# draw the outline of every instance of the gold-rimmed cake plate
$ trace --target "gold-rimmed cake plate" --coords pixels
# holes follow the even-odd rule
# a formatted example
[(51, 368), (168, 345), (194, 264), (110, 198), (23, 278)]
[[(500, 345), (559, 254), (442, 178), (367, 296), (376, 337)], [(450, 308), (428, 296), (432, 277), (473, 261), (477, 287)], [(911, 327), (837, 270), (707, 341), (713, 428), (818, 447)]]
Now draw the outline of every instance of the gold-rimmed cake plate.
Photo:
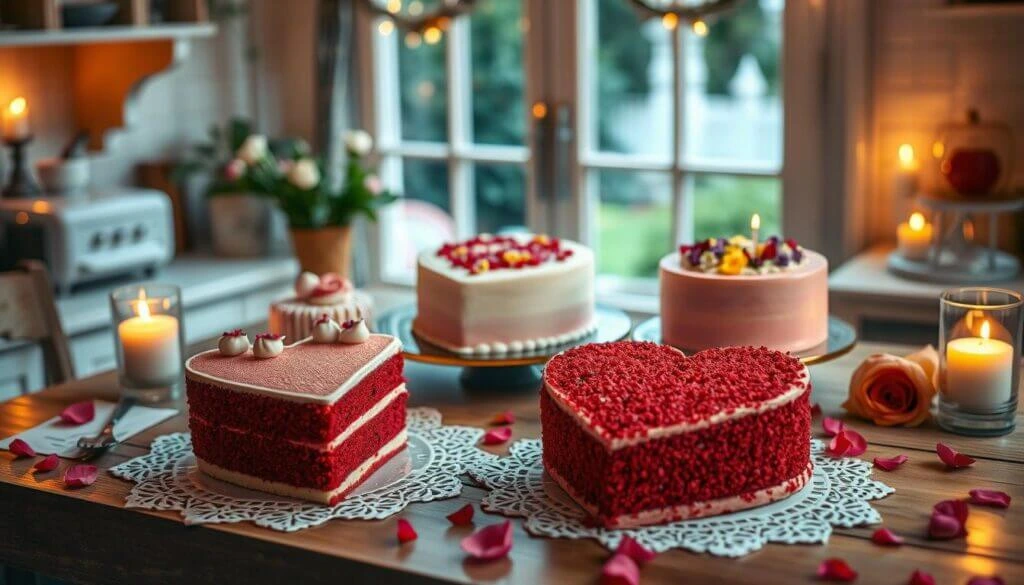
[[(828, 336), (825, 342), (809, 349), (792, 353), (806, 365), (810, 365), (822, 363), (836, 359), (852, 350), (857, 341), (856, 329), (849, 323), (831, 314), (828, 318)], [(649, 341), (662, 344), (661, 323), (661, 316), (656, 316), (636, 325), (631, 338), (636, 341)], [(694, 351), (681, 348), (686, 354)]]

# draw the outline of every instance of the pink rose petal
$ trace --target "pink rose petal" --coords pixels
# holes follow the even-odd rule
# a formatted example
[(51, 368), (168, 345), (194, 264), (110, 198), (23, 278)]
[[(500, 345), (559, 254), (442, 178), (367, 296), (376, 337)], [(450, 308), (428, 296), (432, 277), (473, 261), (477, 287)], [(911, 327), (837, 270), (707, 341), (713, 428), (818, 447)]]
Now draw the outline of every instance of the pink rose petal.
[(904, 544), (904, 539), (892, 531), (886, 528), (880, 528), (872, 534), (872, 541), (876, 544), (884, 546), (898, 546)]
[(828, 558), (819, 565), (817, 575), (820, 580), (835, 581), (846, 581), (844, 582), (854, 581), (859, 574), (842, 559), (838, 558)]
[(935, 578), (930, 574), (920, 570), (915, 570), (912, 574), (908, 583), (908, 585), (935, 585)]
[(407, 520), (403, 518), (397, 519), (397, 538), (399, 543), (402, 544), (418, 539), (418, 535), (411, 523)]
[(890, 458), (877, 457), (873, 459), (874, 466), (885, 471), (892, 471), (898, 468), (908, 460), (908, 456), (901, 454)]
[(510, 439), (513, 430), (509, 427), (502, 427), (487, 431), (483, 437), (483, 445), (495, 445), (504, 443)]
[(933, 514), (930, 519), (928, 529), (928, 533), (930, 538), (938, 540), (947, 540), (955, 538), (961, 535), (964, 531), (962, 523), (954, 517), (941, 514)]
[(957, 519), (961, 524), (965, 524), (969, 515), (969, 508), (967, 504), (964, 500), (946, 500), (936, 504), (933, 508), (933, 514), (937, 514), (951, 516)]
[(96, 466), (83, 464), (78, 464), (70, 466), (65, 472), (64, 482), (67, 487), (77, 488), (87, 486), (92, 484), (96, 481), (98, 474), (98, 470)]
[(472, 520), (474, 515), (474, 509), (472, 504), (467, 504), (458, 510), (446, 516), (446, 517), (454, 526), (462, 526), (472, 524)]
[(1008, 508), (1011, 501), (1011, 496), (1004, 492), (995, 490), (981, 489), (973, 489), (969, 491), (970, 497), (970, 503), (977, 505), (999, 508)]
[(512, 524), (507, 520), (501, 523), (489, 525), (478, 530), (461, 541), (461, 547), (467, 554), (476, 559), (487, 561), (505, 557), (510, 552), (513, 542)]
[(73, 404), (64, 409), (60, 415), (61, 420), (66, 424), (79, 425), (92, 421), (95, 416), (95, 407), (93, 401), (89, 400)]
[(845, 423), (837, 419), (829, 417), (824, 417), (822, 424), (823, 429), (827, 436), (833, 437), (837, 435), (841, 432), (846, 429)]
[(623, 554), (615, 554), (603, 565), (601, 576), (601, 585), (638, 585), (640, 581), (639, 568), (636, 562), (630, 556)]
[(1005, 585), (1005, 581), (999, 576), (973, 576), (967, 583), (967, 585)]
[(494, 415), (490, 421), (492, 425), (504, 425), (513, 424), (516, 420), (513, 412), (509, 410), (504, 411), (504, 412)]
[(8, 450), (18, 458), (29, 457), (33, 457), (37, 455), (36, 451), (26, 442), (21, 439), (14, 439), (9, 445)]
[(614, 555), (626, 555), (638, 565), (643, 565), (655, 558), (658, 554), (643, 546), (630, 536), (626, 535), (621, 539), (615, 551)]
[(941, 460), (950, 468), (955, 469), (967, 467), (975, 463), (975, 459), (960, 453), (947, 445), (941, 443), (937, 443), (936, 448), (936, 452)]
[(867, 443), (863, 436), (851, 429), (844, 429), (837, 434), (830, 442), (826, 450), (827, 454), (833, 457), (852, 457), (860, 455), (866, 451)]
[(33, 469), (39, 472), (47, 472), (56, 468), (59, 463), (59, 457), (55, 454), (51, 454), (46, 457), (38, 461), (33, 465)]

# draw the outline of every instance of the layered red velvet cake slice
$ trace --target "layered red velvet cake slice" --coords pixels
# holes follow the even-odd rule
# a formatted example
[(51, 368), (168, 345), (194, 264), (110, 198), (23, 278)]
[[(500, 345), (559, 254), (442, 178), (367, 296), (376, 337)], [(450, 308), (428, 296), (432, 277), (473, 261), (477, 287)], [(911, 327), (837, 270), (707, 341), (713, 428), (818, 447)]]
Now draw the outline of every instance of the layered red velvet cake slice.
[(327, 318), (316, 323), (312, 337), (285, 348), (279, 335), (260, 335), (251, 349), (243, 331), (229, 332), (222, 338), (219, 349), (198, 354), (186, 361), (186, 382), (193, 447), (200, 471), (213, 477), (249, 488), (324, 503), (337, 503), (406, 446), (406, 393), (401, 345), (393, 336), (370, 334), (362, 321), (340, 325)]
[(620, 342), (586, 345), (560, 353), (547, 364), (540, 398), (544, 470), (591, 516), (606, 527), (630, 527), (714, 515), (761, 505), (784, 498), (802, 488), (811, 476), (809, 384), (808, 370), (792, 356), (763, 348), (739, 347), (707, 350), (688, 357), (672, 347), (650, 343)]

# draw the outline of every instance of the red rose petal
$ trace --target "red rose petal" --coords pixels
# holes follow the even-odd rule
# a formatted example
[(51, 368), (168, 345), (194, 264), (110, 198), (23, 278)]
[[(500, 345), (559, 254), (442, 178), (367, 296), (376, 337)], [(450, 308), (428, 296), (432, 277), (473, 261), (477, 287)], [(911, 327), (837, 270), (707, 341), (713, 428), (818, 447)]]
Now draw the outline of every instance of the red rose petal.
[(935, 585), (935, 578), (930, 574), (920, 570), (915, 570), (912, 574), (908, 583), (908, 585)]
[(509, 410), (498, 414), (496, 414), (491, 420), (491, 425), (502, 425), (513, 424), (515, 421), (515, 416), (513, 412)]
[(46, 457), (38, 461), (33, 465), (33, 469), (39, 472), (47, 472), (56, 468), (59, 463), (59, 457), (55, 454), (51, 454)]
[(467, 504), (458, 510), (446, 516), (446, 517), (454, 526), (462, 526), (471, 524), (474, 514), (474, 509), (472, 504)]
[(92, 484), (96, 481), (98, 474), (97, 466), (81, 464), (71, 465), (65, 472), (64, 480), (65, 486), (74, 488), (87, 486)]
[(636, 562), (630, 557), (624, 554), (615, 554), (603, 565), (601, 576), (601, 585), (638, 585), (640, 581), (639, 568)]
[(946, 500), (936, 504), (933, 508), (933, 514), (940, 514), (954, 517), (962, 524), (966, 523), (969, 513), (969, 508), (966, 502), (962, 500)]
[(967, 583), (967, 585), (1005, 585), (1005, 581), (999, 576), (973, 576)]
[(500, 427), (502, 428), (493, 429), (486, 432), (483, 437), (483, 445), (495, 445), (504, 443), (510, 439), (513, 430), (509, 427)]
[(461, 541), (461, 548), (472, 557), (479, 560), (493, 560), (507, 556), (512, 547), (513, 537), (511, 522), (507, 520), (501, 523), (489, 525), (478, 530)]
[(930, 538), (938, 540), (947, 540), (955, 538), (961, 535), (964, 531), (962, 523), (954, 517), (942, 514), (933, 514), (930, 519), (928, 529), (928, 533)]
[(93, 401), (83, 401), (69, 406), (62, 411), (60, 415), (61, 420), (65, 423), (75, 425), (80, 425), (92, 421), (95, 415), (95, 407)]
[(34, 457), (37, 453), (28, 443), (21, 439), (14, 439), (9, 445), (8, 450), (18, 458), (29, 457)]
[(837, 434), (830, 442), (826, 450), (827, 454), (833, 457), (852, 457), (860, 455), (866, 451), (867, 443), (863, 436), (857, 432), (849, 429), (844, 429)]
[(837, 581), (844, 581), (848, 582), (857, 579), (858, 573), (843, 560), (838, 558), (828, 558), (819, 565), (817, 575), (820, 580)]
[(981, 489), (973, 489), (969, 491), (970, 497), (970, 503), (977, 505), (1001, 508), (1008, 508), (1011, 501), (1011, 496), (1004, 492), (995, 490)]
[(397, 519), (397, 538), (400, 544), (403, 544), (417, 539), (418, 535), (411, 523), (407, 520), (403, 518)]
[(937, 443), (936, 448), (936, 452), (941, 460), (950, 468), (955, 469), (967, 467), (975, 463), (975, 459), (960, 453), (947, 445), (941, 443)]
[(909, 459), (906, 455), (901, 454), (890, 458), (877, 457), (873, 459), (874, 466), (885, 471), (892, 471), (898, 468)]
[(638, 565), (642, 565), (654, 559), (658, 554), (646, 548), (628, 535), (623, 537), (615, 550), (615, 555), (624, 555), (630, 558)]
[(833, 437), (837, 435), (841, 432), (846, 429), (845, 423), (840, 420), (829, 417), (823, 417), (822, 426), (827, 436)]
[(904, 539), (892, 531), (886, 528), (880, 528), (872, 534), (872, 541), (876, 544), (884, 546), (898, 546), (904, 543)]

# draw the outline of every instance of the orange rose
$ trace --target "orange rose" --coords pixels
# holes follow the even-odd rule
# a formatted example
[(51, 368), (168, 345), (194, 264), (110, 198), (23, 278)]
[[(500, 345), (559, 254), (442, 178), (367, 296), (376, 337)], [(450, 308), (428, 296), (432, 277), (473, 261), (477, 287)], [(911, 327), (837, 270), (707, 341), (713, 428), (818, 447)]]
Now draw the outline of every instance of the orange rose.
[(842, 406), (850, 413), (871, 420), (876, 424), (884, 426), (917, 426), (929, 418), (931, 403), (937, 389), (934, 382), (938, 364), (938, 353), (929, 345), (916, 353), (903, 357), (887, 354), (875, 354), (870, 356), (856, 369), (851, 378), (848, 398)]

